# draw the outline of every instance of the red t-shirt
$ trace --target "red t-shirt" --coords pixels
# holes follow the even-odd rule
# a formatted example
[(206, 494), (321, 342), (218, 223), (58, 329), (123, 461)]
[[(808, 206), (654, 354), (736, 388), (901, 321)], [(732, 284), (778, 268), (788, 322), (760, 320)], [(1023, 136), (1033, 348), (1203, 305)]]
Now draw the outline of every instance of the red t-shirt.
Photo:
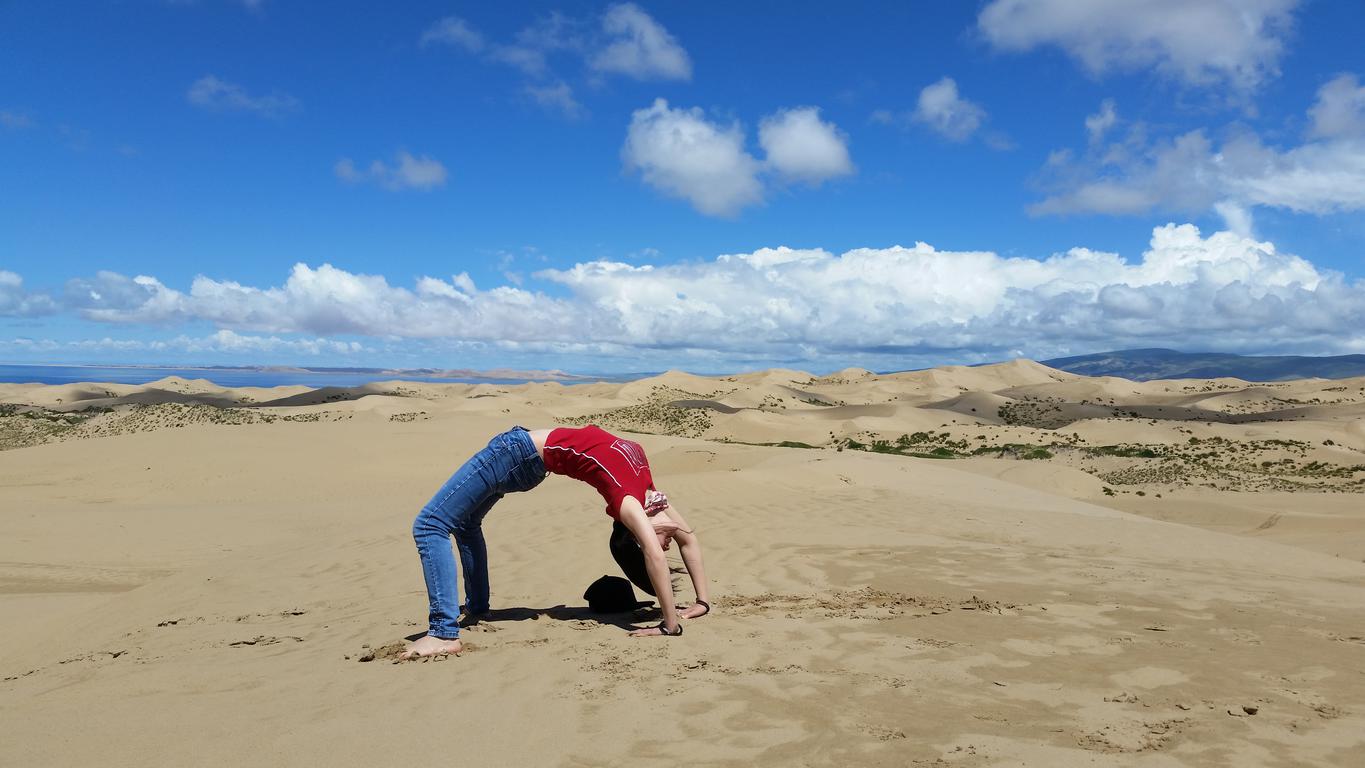
[(645, 491), (654, 489), (651, 473), (644, 451), (638, 443), (617, 437), (594, 425), (590, 425), (580, 428), (555, 428), (548, 436), (544, 449), (544, 464), (548, 471), (586, 482), (593, 486), (607, 502), (606, 513), (614, 518), (619, 518), (621, 501), (628, 496), (636, 498), (643, 506), (645, 502)]

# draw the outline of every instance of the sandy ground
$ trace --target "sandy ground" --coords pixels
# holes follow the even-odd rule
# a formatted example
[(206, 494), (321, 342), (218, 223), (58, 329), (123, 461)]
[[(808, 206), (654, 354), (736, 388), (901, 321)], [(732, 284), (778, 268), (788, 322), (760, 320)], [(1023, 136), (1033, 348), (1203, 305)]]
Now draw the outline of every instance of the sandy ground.
[[(1364, 382), (1135, 382), (1080, 377), (1023, 364), (878, 376), (852, 369), (826, 378), (785, 370), (706, 380), (677, 373), (624, 385), (439, 386), (403, 383), (348, 390), (221, 390), (205, 382), (0, 388), (0, 535), (0, 756), (11, 766), (308, 765), (362, 766), (457, 762), (483, 765), (910, 766), (1356, 766), (1365, 764), (1365, 476)], [(473, 650), (446, 661), (393, 664), (387, 657), (425, 628), (425, 593), (409, 530), (413, 515), (455, 466), (502, 428), (552, 425), (576, 418), (639, 431), (658, 481), (701, 533), (717, 604), (713, 615), (689, 623), (683, 638), (627, 638), (626, 629), (658, 615), (594, 616), (581, 591), (613, 566), (606, 545), (610, 525), (593, 490), (563, 477), (503, 501), (488, 518), (495, 616), (464, 633)]]

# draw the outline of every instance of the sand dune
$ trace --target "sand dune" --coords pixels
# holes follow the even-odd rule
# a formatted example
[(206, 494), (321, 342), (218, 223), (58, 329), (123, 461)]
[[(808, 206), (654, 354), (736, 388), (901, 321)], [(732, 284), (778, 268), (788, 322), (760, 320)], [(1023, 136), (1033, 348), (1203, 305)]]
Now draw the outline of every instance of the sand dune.
[(950, 411), (991, 423), (1001, 424), (1000, 408), (1011, 403), (1011, 399), (992, 392), (975, 391), (963, 394), (940, 402), (927, 404), (923, 407), (939, 410)]
[[(0, 623), (0, 754), (12, 765), (384, 765), (452, 759), (492, 765), (1352, 766), (1365, 763), (1365, 504), (1365, 379), (1253, 385), (1233, 380), (1153, 382), (1087, 379), (1022, 362), (880, 375), (854, 368), (826, 376), (778, 370), (709, 378), (676, 372), (627, 384), (468, 385), (391, 382), (339, 389), (225, 389), (199, 379), (131, 385), (0, 386), (0, 528), (0, 607), (11, 620)], [(414, 513), (456, 465), (502, 428), (589, 422), (630, 431), (648, 449), (657, 479), (702, 534), (717, 601), (715, 615), (690, 623), (683, 639), (630, 640), (623, 629), (651, 615), (594, 616), (580, 598), (585, 585), (614, 568), (605, 545), (610, 526), (592, 489), (562, 478), (503, 500), (487, 520), (496, 614), (465, 633), (474, 650), (444, 662), (393, 664), (387, 660), (424, 626), (425, 594), (408, 530)]]

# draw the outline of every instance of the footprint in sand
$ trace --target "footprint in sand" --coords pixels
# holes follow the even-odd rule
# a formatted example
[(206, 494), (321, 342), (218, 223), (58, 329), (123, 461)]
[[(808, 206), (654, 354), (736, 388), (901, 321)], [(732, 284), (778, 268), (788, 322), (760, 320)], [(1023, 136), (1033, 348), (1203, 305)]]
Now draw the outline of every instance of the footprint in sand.
[(910, 595), (865, 587), (861, 589), (823, 593), (793, 594), (768, 593), (757, 595), (740, 595), (727, 598), (723, 603), (727, 612), (741, 616), (777, 613), (793, 616), (816, 614), (828, 618), (841, 618), (883, 620), (905, 617), (917, 617), (947, 613), (955, 609), (980, 611), (986, 613), (1000, 613), (1003, 609), (997, 604), (974, 597), (969, 600), (955, 602), (944, 598)]
[(303, 642), (304, 638), (296, 636), (284, 636), (280, 637), (270, 636), (258, 636), (252, 639), (236, 641), (229, 643), (229, 647), (254, 646), (261, 646), (277, 644), (286, 641)]
[[(394, 664), (409, 663), (427, 663), (433, 661), (443, 661), (451, 657), (451, 653), (433, 656), (423, 656), (410, 659), (399, 659), (400, 655), (406, 650), (408, 644), (404, 642), (393, 642), (374, 649), (364, 646), (357, 658), (358, 662), (372, 662), (378, 660), (389, 661)], [(477, 646), (470, 641), (462, 638), (463, 647), (459, 655), (463, 655), (476, 650)]]

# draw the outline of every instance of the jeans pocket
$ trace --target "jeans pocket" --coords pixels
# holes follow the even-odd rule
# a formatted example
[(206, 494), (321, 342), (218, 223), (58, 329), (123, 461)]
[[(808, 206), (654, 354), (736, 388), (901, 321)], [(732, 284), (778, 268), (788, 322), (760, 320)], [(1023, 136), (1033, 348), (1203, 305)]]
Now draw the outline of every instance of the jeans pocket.
[(506, 469), (499, 485), (502, 492), (519, 492), (530, 490), (538, 481), (533, 479), (534, 473), (529, 469), (527, 461), (518, 461), (513, 463)]

